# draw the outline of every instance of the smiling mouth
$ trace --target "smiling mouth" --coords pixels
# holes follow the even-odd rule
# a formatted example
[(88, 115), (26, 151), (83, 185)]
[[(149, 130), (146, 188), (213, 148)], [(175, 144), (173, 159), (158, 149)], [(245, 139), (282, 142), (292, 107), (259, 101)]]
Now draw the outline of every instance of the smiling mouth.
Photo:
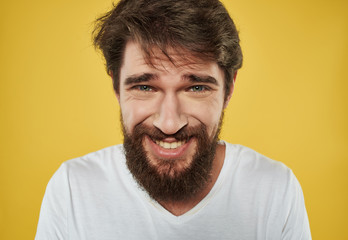
[(165, 149), (175, 149), (183, 145), (188, 141), (185, 140), (181, 141), (167, 142), (162, 141), (158, 140), (155, 140), (154, 142), (161, 147)]

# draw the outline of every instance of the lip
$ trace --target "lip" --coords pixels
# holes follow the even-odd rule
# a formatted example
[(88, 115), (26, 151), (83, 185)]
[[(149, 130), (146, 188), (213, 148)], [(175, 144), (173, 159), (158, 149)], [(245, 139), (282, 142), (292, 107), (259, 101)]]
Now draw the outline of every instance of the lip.
[(151, 140), (149, 136), (145, 136), (145, 145), (149, 146), (150, 149), (149, 149), (152, 154), (156, 157), (164, 159), (175, 159), (183, 157), (186, 153), (188, 149), (192, 144), (193, 142), (193, 138), (189, 139), (186, 143), (174, 149), (167, 149), (163, 148), (155, 143), (155, 142)]

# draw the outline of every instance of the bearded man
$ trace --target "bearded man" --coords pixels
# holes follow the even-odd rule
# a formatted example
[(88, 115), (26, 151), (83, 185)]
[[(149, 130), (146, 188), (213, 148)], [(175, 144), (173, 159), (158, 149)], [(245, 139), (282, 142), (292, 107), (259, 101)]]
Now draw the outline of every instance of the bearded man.
[(36, 239), (297, 239), (311, 239), (308, 221), (301, 188), (292, 171), (282, 164), (267, 158), (243, 146), (230, 144), (218, 139), (224, 111), (232, 95), (237, 72), (242, 64), (242, 54), (237, 30), (226, 10), (218, 0), (121, 0), (112, 10), (97, 20), (94, 32), (94, 45), (102, 51), (105, 58), (107, 70), (113, 81), (114, 88), (121, 110), (121, 119), (125, 144), (110, 147), (64, 163), (49, 182), (42, 205)]

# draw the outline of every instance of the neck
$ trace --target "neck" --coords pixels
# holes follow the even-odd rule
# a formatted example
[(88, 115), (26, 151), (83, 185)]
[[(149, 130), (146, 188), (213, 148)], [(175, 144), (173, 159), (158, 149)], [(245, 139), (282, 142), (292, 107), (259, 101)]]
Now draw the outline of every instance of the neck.
[(216, 150), (216, 154), (214, 159), (213, 164), (211, 175), (211, 180), (203, 190), (199, 192), (192, 198), (188, 200), (182, 201), (159, 201), (159, 204), (172, 214), (176, 216), (178, 216), (182, 215), (187, 212), (193, 208), (202, 200), (206, 197), (211, 190), (215, 184), (217, 180), (223, 165), (225, 157), (225, 145), (221, 145), (219, 144)]

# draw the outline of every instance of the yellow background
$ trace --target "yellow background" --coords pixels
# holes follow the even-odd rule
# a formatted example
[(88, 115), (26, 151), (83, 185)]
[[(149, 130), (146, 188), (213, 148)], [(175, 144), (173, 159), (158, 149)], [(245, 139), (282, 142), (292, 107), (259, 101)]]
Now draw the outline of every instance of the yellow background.
[[(293, 169), (303, 187), (313, 239), (348, 239), (347, 219), (348, 207), (347, 101), (348, 79), (348, 2), (344, 0), (333, 0), (329, 1), (313, 0), (275, 1), (224, 0), (239, 29), (245, 58), (244, 65), (238, 76), (235, 92), (227, 111), (222, 137), (231, 142), (246, 145), (272, 158), (283, 162)], [(111, 7), (111, 0), (62, 0), (58, 1), (36, 0), (28, 1), (19, 0), (15, 1), (2, 1), (0, 9), (1, 36), (0, 41), (0, 107), (1, 113), (0, 190), (0, 239), (34, 239), (40, 206), (47, 182), (63, 161), (121, 142), (117, 101), (113, 95), (111, 81), (105, 73), (101, 56), (93, 50), (90, 35), (93, 19)]]

